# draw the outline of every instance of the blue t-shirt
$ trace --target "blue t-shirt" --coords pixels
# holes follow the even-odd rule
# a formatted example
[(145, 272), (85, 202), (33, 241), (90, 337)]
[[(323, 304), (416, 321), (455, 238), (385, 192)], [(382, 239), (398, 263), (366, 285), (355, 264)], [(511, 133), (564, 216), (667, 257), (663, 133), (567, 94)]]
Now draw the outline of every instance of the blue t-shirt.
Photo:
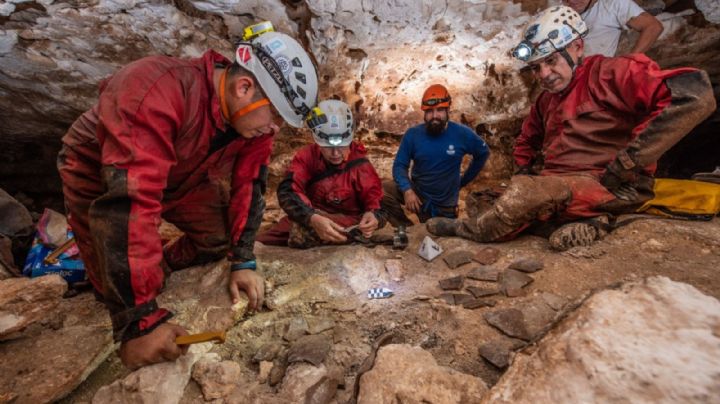
[[(402, 192), (412, 188), (416, 191), (423, 200), (432, 204), (436, 207), (452, 208), (457, 205), (460, 188), (466, 185), (474, 179), (483, 167), (489, 155), (489, 149), (483, 139), (466, 126), (449, 121), (446, 130), (437, 136), (428, 134), (424, 123), (407, 130), (401, 141), (393, 166), (393, 177)], [(473, 158), (470, 165), (462, 176), (460, 172), (462, 160), (465, 154), (470, 154)], [(408, 172), (412, 160), (412, 180), (408, 176)]]

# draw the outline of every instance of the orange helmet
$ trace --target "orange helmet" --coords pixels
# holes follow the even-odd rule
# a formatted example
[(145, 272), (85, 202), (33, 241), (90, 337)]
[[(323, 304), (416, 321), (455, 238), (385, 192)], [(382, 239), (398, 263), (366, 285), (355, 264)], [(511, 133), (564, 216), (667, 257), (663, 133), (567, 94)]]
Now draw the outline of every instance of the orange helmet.
[(438, 84), (434, 84), (427, 88), (424, 93), (422, 99), (421, 109), (423, 111), (435, 108), (449, 108), (451, 104), (451, 97), (447, 89), (442, 85)]

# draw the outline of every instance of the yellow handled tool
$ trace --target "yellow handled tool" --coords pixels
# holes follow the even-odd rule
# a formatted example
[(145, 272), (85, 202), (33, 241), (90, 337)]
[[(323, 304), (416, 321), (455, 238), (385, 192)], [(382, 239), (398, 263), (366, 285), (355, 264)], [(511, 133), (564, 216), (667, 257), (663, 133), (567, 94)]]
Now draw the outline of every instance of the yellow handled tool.
[(218, 343), (224, 343), (226, 338), (226, 331), (217, 331), (215, 332), (208, 332), (190, 335), (181, 336), (177, 337), (175, 341), (177, 345), (189, 345), (199, 343), (214, 341)]
[(60, 246), (47, 255), (43, 261), (47, 265), (56, 264), (58, 261), (58, 257), (63, 253), (69, 249), (75, 242), (74, 237), (71, 237), (65, 242)]

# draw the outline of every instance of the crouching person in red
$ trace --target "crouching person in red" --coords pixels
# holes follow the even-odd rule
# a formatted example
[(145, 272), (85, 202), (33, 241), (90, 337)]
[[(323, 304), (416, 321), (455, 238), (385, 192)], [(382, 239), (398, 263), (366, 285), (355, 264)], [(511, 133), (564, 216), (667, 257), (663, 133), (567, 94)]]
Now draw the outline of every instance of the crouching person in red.
[(540, 14), (525, 30), (524, 38), (513, 54), (528, 65), (544, 91), (538, 97), (525, 120), (512, 155), (519, 169), (505, 192), (490, 208), (471, 218), (458, 220), (435, 218), (427, 222), (428, 231), (438, 236), (458, 236), (481, 242), (503, 241), (515, 236), (531, 225), (562, 224), (550, 237), (550, 246), (557, 250), (592, 244), (601, 234), (590, 218), (631, 213), (653, 197), (654, 174), (660, 157), (714, 111), (716, 103), (707, 73), (691, 68), (664, 70), (642, 53), (613, 58), (597, 55), (584, 58), (583, 36), (589, 31), (577, 12), (565, 6), (553, 6)]
[(384, 226), (386, 220), (380, 209), (380, 203), (383, 194), (381, 182), (374, 168), (367, 158), (364, 146), (353, 139), (353, 123), (351, 110), (343, 101), (327, 100), (319, 103), (309, 120), (315, 143), (300, 149), (294, 157), (284, 179), (278, 187), (278, 200), (286, 215), (275, 226), (258, 236), (258, 241), (271, 245), (285, 245), (297, 248), (307, 248), (325, 244), (340, 244), (352, 241), (353, 233), (347, 228), (356, 226), (358, 233), (369, 238), (375, 230)]
[[(264, 279), (255, 272), (254, 240), (264, 209), (264, 185), (273, 138), (284, 121), (299, 128), (317, 100), (317, 77), (313, 63), (297, 41), (284, 34), (266, 31), (272, 27), (264, 26), (260, 36), (246, 36), (236, 49), (235, 64), (211, 50), (195, 60), (155, 56), (132, 62), (101, 84), (99, 102), (76, 121), (64, 137), (58, 162), (69, 219), (92, 283), (110, 312), (116, 341), (120, 341), (120, 358), (129, 369), (177, 358), (184, 352), (174, 339), (187, 333), (182, 327), (168, 322), (172, 314), (155, 303), (169, 271), (228, 257), (232, 301), (238, 302), (240, 290), (246, 293), (254, 310), (263, 304)], [(172, 223), (185, 233), (179, 240), (163, 248), (158, 229), (162, 218)]]

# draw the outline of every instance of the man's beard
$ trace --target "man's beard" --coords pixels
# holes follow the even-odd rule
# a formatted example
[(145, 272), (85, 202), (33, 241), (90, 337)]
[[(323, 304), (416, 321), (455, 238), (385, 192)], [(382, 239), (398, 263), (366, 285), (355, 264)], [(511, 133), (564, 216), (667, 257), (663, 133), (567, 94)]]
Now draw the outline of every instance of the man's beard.
[(441, 134), (445, 129), (447, 122), (446, 120), (435, 119), (431, 119), (425, 123), (427, 132), (431, 135), (436, 136)]

